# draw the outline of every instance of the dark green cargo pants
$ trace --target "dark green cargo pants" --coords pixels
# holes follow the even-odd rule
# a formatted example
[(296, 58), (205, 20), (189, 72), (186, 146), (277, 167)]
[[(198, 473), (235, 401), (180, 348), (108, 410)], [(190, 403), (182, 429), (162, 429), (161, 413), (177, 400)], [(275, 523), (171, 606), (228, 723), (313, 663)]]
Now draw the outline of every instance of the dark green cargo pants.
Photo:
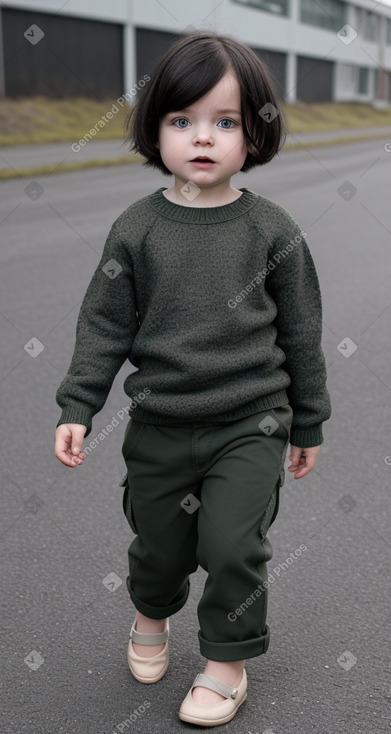
[(266, 562), (272, 558), (273, 550), (267, 532), (278, 512), (280, 488), (285, 478), (284, 463), (289, 443), (293, 411), (289, 404), (273, 409), (268, 409), (228, 423), (177, 425), (153, 425), (129, 419), (121, 449), (128, 471), (120, 485), (124, 486), (123, 509), (129, 525), (136, 535), (128, 549), (129, 571), (127, 587), (135, 608), (148, 617), (162, 619), (179, 611), (186, 603), (190, 587), (189, 575), (201, 566), (208, 574), (197, 611), (200, 628), (198, 633), (201, 656), (218, 661), (230, 661), (250, 658), (267, 652), (271, 630), (266, 623), (268, 590)]

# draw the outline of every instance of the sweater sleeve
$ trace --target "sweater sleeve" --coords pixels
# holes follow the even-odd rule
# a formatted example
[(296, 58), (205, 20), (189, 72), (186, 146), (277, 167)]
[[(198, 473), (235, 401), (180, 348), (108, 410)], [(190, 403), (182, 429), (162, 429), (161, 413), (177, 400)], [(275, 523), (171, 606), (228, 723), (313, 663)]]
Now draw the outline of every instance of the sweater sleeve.
[(115, 221), (107, 237), (102, 256), (89, 284), (81, 305), (76, 328), (76, 341), (72, 358), (68, 371), (56, 393), (56, 401), (63, 411), (57, 425), (64, 423), (79, 423), (87, 427), (85, 438), (91, 432), (93, 416), (103, 408), (115, 377), (131, 350), (133, 341), (139, 327), (136, 311), (135, 293), (131, 258), (118, 232), (118, 227)]
[(322, 423), (331, 417), (331, 405), (330, 396), (326, 386), (327, 377), (325, 359), (321, 344), (322, 330), (322, 307), (320, 287), (314, 262), (307, 244), (300, 232), (299, 226), (295, 225), (291, 245), (287, 247), (287, 237), (279, 238), (274, 245), (271, 260), (276, 266), (266, 280), (266, 288), (274, 300), (277, 307), (277, 313), (274, 323), (277, 330), (276, 343), (285, 354), (286, 360), (281, 366), (290, 375), (291, 383), (287, 390), (289, 401), (293, 410), (293, 418), (291, 432), (291, 444), (302, 448), (316, 446), (323, 443)]

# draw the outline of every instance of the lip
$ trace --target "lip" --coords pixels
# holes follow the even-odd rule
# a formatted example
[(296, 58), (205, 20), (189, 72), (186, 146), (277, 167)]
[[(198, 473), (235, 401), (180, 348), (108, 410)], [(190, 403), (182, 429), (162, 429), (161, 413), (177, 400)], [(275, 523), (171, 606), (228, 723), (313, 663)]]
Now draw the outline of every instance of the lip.
[(193, 162), (198, 159), (200, 159), (204, 161), (213, 162), (214, 162), (209, 156), (205, 156), (201, 155), (196, 157), (190, 161)]
[(200, 168), (209, 168), (216, 164), (215, 163), (215, 162), (210, 159), (194, 159), (190, 161), (190, 163)]

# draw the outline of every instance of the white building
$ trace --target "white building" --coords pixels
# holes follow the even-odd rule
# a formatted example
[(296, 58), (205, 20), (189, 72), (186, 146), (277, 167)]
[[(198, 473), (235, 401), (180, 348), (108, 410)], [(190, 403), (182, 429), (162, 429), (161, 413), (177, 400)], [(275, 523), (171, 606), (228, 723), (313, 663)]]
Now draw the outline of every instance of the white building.
[(287, 101), (391, 101), (391, 6), (377, 0), (229, 0), (198, 0), (191, 2), (179, 0), (21, 0), (6, 0), (0, 14), (0, 52), (4, 60), (0, 81), (0, 95), (11, 97), (41, 94), (53, 97), (80, 96), (114, 98), (133, 88), (175, 39), (190, 27), (207, 29), (235, 36), (250, 46), (269, 66), (278, 86), (281, 97)]

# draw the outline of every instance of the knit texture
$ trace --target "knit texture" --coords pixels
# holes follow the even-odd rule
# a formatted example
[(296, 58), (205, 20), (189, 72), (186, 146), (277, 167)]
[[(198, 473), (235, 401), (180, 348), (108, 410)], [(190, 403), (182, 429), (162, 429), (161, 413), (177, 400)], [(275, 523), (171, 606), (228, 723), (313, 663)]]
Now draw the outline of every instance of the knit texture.
[(155, 424), (177, 424), (227, 422), (290, 402), (293, 412), (290, 444), (305, 448), (323, 443), (322, 423), (331, 417), (331, 401), (326, 385), (326, 365), (321, 345), (322, 327), (322, 305), (318, 275), (304, 234), (286, 209), (243, 186), (241, 196), (232, 203), (216, 207), (197, 207), (174, 204), (164, 197), (163, 187), (133, 203), (115, 220), (108, 234), (101, 258), (86, 291), (78, 317), (74, 353), (67, 373), (56, 393), (56, 403), (63, 409), (58, 423), (81, 423), (87, 427), (86, 436), (91, 433), (93, 416), (103, 408), (116, 375), (127, 358), (136, 369), (124, 381), (124, 391), (130, 399), (129, 414), (137, 420)]

